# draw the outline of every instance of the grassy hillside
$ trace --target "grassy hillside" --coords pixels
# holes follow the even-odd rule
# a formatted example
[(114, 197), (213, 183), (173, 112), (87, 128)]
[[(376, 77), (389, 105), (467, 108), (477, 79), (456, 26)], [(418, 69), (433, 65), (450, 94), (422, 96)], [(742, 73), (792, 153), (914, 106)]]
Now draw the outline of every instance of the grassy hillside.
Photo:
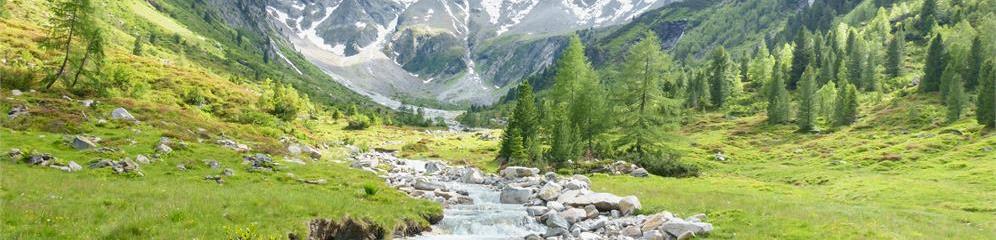
[[(0, 166), (0, 239), (60, 238), (205, 238), (212, 239), (240, 237), (283, 238), (289, 233), (307, 234), (307, 222), (313, 219), (360, 219), (389, 230), (401, 227), (428, 226), (427, 217), (442, 214), (439, 205), (412, 199), (391, 189), (372, 174), (349, 168), (343, 160), (349, 152), (348, 144), (371, 145), (350, 136), (398, 128), (376, 125), (380, 118), (391, 114), (372, 107), (372, 103), (346, 90), (287, 50), (284, 55), (302, 71), (301, 75), (280, 58), (263, 59), (265, 49), (256, 44), (264, 37), (221, 21), (217, 12), (213, 12), (200, 1), (95, 1), (96, 25), (104, 30), (106, 62), (95, 77), (84, 79), (76, 88), (60, 82), (45, 90), (41, 82), (58, 60), (58, 50), (41, 46), (48, 33), (48, 8), (45, 0), (13, 0), (5, 2), (0, 23), (0, 84), (0, 112), (24, 107), (27, 114), (0, 119), (0, 148), (4, 152)], [(50, 153), (60, 165), (74, 162), (85, 167), (81, 172), (67, 173), (53, 168), (30, 165), (5, 153), (17, 147), (27, 155)], [(109, 168), (88, 168), (87, 164), (101, 160), (137, 159), (138, 154), (152, 158), (152, 163), (140, 165), (141, 174), (114, 174)], [(253, 153), (268, 153), (279, 165), (274, 172), (252, 172), (242, 159)], [(288, 146), (293, 143), (318, 147), (324, 156), (315, 160), (289, 153)], [(374, 126), (368, 131), (346, 131), (347, 117), (374, 116)], [(74, 150), (68, 141), (78, 135), (99, 136), (98, 149)], [(216, 143), (220, 139), (232, 139), (253, 149), (250, 153), (235, 152)], [(162, 136), (175, 141), (174, 152), (155, 154), (154, 147)], [(121, 107), (132, 113), (139, 122), (112, 120), (111, 110)], [(142, 54), (134, 54), (135, 41), (143, 41)], [(82, 100), (95, 100), (94, 107), (84, 107)], [(222, 176), (223, 169), (232, 169), (234, 176)], [(224, 183), (204, 178), (221, 175)], [(219, 169), (207, 166), (213, 160), (221, 163)], [(293, 107), (297, 111), (282, 115), (285, 107)], [(301, 91), (285, 87), (287, 82)], [(420, 134), (421, 129), (407, 129)]]

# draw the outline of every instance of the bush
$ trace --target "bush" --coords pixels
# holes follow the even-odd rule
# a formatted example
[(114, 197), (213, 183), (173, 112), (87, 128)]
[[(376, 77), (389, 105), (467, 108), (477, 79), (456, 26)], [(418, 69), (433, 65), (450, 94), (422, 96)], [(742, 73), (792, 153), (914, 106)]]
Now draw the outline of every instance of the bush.
[(369, 128), (371, 124), (371, 122), (370, 118), (364, 115), (356, 115), (351, 118), (348, 123), (346, 130), (361, 130)]
[(649, 173), (660, 176), (669, 177), (676, 177), (680, 178), (685, 177), (694, 177), (699, 176), (699, 169), (695, 166), (683, 163), (677, 160), (678, 156), (672, 153), (664, 153), (660, 154), (651, 154), (647, 157), (641, 160), (633, 162), (647, 170)]
[(30, 90), (35, 84), (35, 72), (27, 67), (18, 66), (5, 67), (0, 67), (0, 85), (7, 89)]
[(363, 187), (364, 193), (368, 196), (372, 196), (376, 195), (379, 190), (376, 185), (370, 184), (364, 184)]

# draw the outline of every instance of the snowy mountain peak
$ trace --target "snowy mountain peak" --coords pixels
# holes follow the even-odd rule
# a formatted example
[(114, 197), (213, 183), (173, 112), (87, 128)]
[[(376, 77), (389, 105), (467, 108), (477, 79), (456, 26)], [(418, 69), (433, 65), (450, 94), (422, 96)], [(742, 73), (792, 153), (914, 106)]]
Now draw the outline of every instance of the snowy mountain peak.
[[(554, 40), (559, 36), (580, 29), (623, 23), (648, 10), (662, 6), (675, 0), (273, 0), (266, 9), (273, 22), (304, 56), (338, 80), (360, 92), (385, 96), (403, 96), (453, 102), (466, 101), (477, 103), (488, 103), (504, 92), (503, 88), (549, 65), (562, 43)], [(494, 44), (498, 38), (514, 40), (512, 44)], [(526, 58), (531, 66), (522, 66), (518, 58)], [(518, 47), (532, 50), (532, 52), (515, 51)]]

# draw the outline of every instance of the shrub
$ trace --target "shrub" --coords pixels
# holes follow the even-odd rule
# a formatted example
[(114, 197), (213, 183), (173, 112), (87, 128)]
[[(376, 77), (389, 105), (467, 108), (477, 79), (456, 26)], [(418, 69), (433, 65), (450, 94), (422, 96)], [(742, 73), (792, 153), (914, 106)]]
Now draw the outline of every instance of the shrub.
[(35, 84), (35, 72), (27, 67), (19, 66), (12, 66), (8, 67), (4, 66), (0, 66), (0, 85), (7, 89), (30, 90)]
[(356, 115), (351, 118), (348, 123), (346, 130), (361, 130), (366, 129), (371, 126), (371, 122), (370, 118), (364, 115)]
[(370, 184), (364, 184), (363, 187), (364, 193), (368, 196), (372, 196), (376, 195), (379, 190), (376, 185)]
[(683, 163), (677, 160), (678, 158), (677, 154), (671, 153), (660, 153), (658, 154), (651, 154), (644, 158), (634, 162), (645, 169), (650, 173), (655, 175), (667, 177), (694, 177), (699, 175), (699, 169), (695, 166)]

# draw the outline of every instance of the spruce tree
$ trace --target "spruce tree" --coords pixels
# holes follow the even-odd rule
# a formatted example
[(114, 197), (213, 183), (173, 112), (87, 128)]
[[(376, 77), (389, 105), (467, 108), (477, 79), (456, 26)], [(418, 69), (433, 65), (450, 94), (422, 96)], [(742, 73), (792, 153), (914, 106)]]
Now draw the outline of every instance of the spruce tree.
[(921, 32), (925, 36), (930, 34), (933, 27), (936, 23), (937, 5), (936, 0), (924, 0), (921, 6), (918, 20), (916, 26)]
[(855, 122), (857, 114), (858, 103), (857, 98), (857, 89), (853, 84), (842, 82), (839, 86), (837, 99), (835, 103), (834, 118), (833, 125), (838, 127), (849, 125)]
[(725, 102), (728, 100), (732, 85), (728, 78), (730, 67), (730, 57), (723, 46), (720, 46), (713, 51), (709, 67), (710, 71), (709, 85), (710, 89), (710, 98), (712, 106), (716, 108), (720, 108), (724, 106)]
[(905, 33), (901, 31), (898, 31), (889, 43), (887, 51), (886, 70), (887, 77), (894, 78), (898, 77), (902, 75), (902, 66), (905, 56), (904, 50), (905, 46)]
[(509, 151), (508, 164), (516, 166), (531, 166), (526, 150), (523, 146), (523, 139), (520, 133), (519, 129), (514, 129), (508, 134), (509, 142)]
[(934, 37), (929, 46), (924, 69), (924, 74), (919, 86), (919, 90), (922, 92), (935, 92), (940, 90), (941, 79), (946, 63), (945, 58), (946, 52), (942, 37), (939, 33), (938, 35)]
[(789, 74), (788, 87), (790, 89), (796, 89), (798, 83), (802, 75), (807, 67), (814, 62), (814, 56), (815, 54), (812, 40), (809, 31), (805, 28), (799, 32), (795, 40), (795, 46), (793, 54), (791, 69)]
[(689, 83), (686, 89), (686, 106), (692, 109), (700, 110), (704, 110), (709, 101), (709, 87), (706, 78), (705, 74), (699, 71), (699, 72), (689, 74)]
[(976, 118), (979, 123), (990, 128), (996, 128), (996, 66), (996, 62), (988, 61), (985, 66), (988, 66), (985, 71), (981, 74), (979, 85), (977, 89), (978, 93), (978, 98), (976, 102)]
[[(551, 148), (549, 154), (549, 159), (558, 166), (563, 166), (567, 161), (576, 159), (578, 155), (577, 146), (576, 135), (574, 127), (569, 124), (554, 125), (550, 142)], [(555, 122), (566, 122), (565, 111), (560, 111), (553, 117)]]
[(815, 76), (816, 74), (812, 67), (806, 69), (801, 80), (799, 90), (799, 96), (800, 100), (799, 105), (799, 109), (797, 113), (797, 122), (800, 131), (805, 132), (814, 130), (816, 114), (815, 110), (816, 106), (816, 83)]
[(978, 84), (983, 62), (985, 62), (984, 56), (986, 52), (983, 45), (980, 34), (977, 34), (973, 40), (972, 43), (967, 64), (967, 68), (964, 73), (965, 87), (968, 90), (974, 90)]
[(774, 77), (769, 83), (767, 87), (766, 96), (768, 98), (767, 115), (769, 124), (779, 124), (788, 122), (789, 118), (789, 112), (790, 104), (788, 94), (785, 85), (784, 79), (787, 78), (783, 72), (777, 69), (782, 69), (782, 64), (780, 60), (775, 65)]
[(634, 155), (637, 161), (643, 161), (658, 148), (667, 126), (673, 116), (674, 107), (665, 96), (660, 86), (662, 81), (664, 81), (671, 64), (669, 57), (661, 50), (659, 41), (653, 33), (647, 33), (644, 39), (630, 49), (624, 61), (623, 66), (621, 84), (617, 84), (616, 94), (618, 105), (616, 115), (618, 119), (618, 129), (620, 136), (616, 144), (618, 149)]
[(949, 86), (947, 88), (947, 93), (945, 97), (945, 104), (947, 108), (947, 121), (950, 123), (959, 120), (961, 117), (965, 102), (965, 96), (963, 80), (960, 74), (956, 74), (946, 82)]
[(848, 36), (847, 45), (848, 56), (847, 57), (847, 67), (848, 71), (847, 76), (849, 82), (857, 86), (862, 86), (866, 85), (862, 81), (864, 80), (863, 76), (867, 58), (864, 40), (861, 39), (856, 31), (852, 30)]

